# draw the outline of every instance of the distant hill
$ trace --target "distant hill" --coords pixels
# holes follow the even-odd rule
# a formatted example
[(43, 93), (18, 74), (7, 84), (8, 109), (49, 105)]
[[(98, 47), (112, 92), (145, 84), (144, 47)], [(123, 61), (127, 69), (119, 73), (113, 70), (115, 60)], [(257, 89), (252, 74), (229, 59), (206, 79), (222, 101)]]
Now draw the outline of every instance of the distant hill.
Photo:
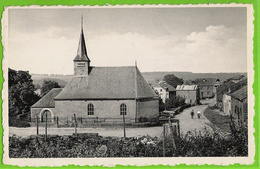
[[(182, 72), (177, 72), (171, 71), (173, 72), (142, 72), (143, 75), (145, 79), (149, 82), (154, 82), (157, 80), (162, 80), (165, 75), (169, 74), (173, 74), (179, 78), (182, 78), (184, 81), (189, 80), (193, 80), (197, 78), (218, 78), (222, 82), (228, 79), (237, 75), (241, 75), (241, 74), (247, 77), (247, 73), (202, 73)], [(42, 85), (43, 81), (46, 79), (54, 80), (59, 83), (60, 86), (64, 87), (73, 76), (74, 75), (46, 75), (36, 74), (32, 74), (32, 77), (34, 85), (38, 85), (36, 84)]]
[(38, 85), (42, 86), (44, 80), (52, 80), (58, 82), (58, 84), (62, 87), (64, 87), (73, 76), (71, 75), (45, 75), (35, 74), (30, 75), (32, 76), (33, 84), (35, 85), (40, 84)]
[(174, 74), (176, 77), (181, 78), (185, 81), (188, 80), (193, 80), (197, 78), (215, 78), (220, 79), (221, 83), (229, 78), (233, 77), (237, 75), (241, 75), (241, 74), (247, 77), (247, 73), (201, 73), (183, 72), (176, 72), (172, 71), (174, 72), (144, 72), (142, 73), (146, 80), (150, 82), (153, 82), (157, 80), (162, 80), (165, 75), (170, 74)]

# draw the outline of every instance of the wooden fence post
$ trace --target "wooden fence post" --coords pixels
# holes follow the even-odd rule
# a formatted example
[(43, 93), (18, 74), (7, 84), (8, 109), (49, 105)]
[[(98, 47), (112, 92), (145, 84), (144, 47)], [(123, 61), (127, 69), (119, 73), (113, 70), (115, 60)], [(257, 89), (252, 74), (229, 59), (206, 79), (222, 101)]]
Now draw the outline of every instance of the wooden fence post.
[(48, 122), (47, 115), (47, 111), (44, 113), (46, 113), (46, 117), (45, 121), (46, 119), (45, 130), (45, 142), (47, 142), (47, 126)]
[(169, 117), (169, 125), (170, 131), (172, 135), (172, 142), (174, 150), (176, 150), (176, 147), (174, 139), (174, 133), (172, 123)]
[(163, 157), (165, 157), (165, 136), (166, 138), (165, 131), (165, 124), (163, 124)]
[(77, 125), (76, 114), (74, 114), (75, 126), (75, 135), (77, 135)]
[(178, 134), (180, 137), (180, 125), (179, 120), (177, 120), (177, 124)]
[(36, 120), (36, 133), (38, 136), (39, 132), (39, 128), (38, 119), (38, 115), (37, 113)]
[(58, 115), (56, 119), (57, 121), (57, 128), (59, 128), (59, 119)]
[(124, 139), (126, 137), (125, 124), (125, 113), (123, 111), (123, 122), (124, 134)]

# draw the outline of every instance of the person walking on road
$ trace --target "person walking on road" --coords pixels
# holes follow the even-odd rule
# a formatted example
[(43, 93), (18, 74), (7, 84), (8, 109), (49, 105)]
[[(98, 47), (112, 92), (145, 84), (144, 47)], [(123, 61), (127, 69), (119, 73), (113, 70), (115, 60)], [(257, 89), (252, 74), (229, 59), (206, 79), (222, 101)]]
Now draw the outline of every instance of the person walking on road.
[(194, 113), (193, 109), (192, 108), (191, 115), (191, 119), (193, 119)]
[(201, 116), (201, 112), (199, 110), (197, 113), (197, 114), (199, 120)]

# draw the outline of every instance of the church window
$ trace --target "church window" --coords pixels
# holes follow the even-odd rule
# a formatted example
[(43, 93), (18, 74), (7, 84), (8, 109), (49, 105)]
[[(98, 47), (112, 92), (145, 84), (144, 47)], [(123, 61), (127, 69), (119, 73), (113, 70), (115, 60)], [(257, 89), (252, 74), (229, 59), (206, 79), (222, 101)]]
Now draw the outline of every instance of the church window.
[(120, 115), (124, 115), (122, 114), (126, 115), (127, 113), (127, 108), (126, 103), (125, 105), (124, 103), (120, 105)]
[(90, 103), (89, 105), (88, 103), (88, 115), (94, 115), (94, 105)]

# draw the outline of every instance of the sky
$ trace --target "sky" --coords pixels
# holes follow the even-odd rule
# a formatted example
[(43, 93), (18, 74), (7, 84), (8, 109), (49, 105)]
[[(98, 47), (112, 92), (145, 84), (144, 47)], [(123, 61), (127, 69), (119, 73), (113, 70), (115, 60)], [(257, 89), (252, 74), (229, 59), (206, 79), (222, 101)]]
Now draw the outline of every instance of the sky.
[(76, 56), (81, 26), (81, 17), (83, 14), (83, 27), (88, 55), (91, 61), (91, 66), (134, 66), (136, 61), (139, 69), (143, 72), (162, 71), (187, 71), (196, 73), (239, 72), (247, 72), (247, 12), (245, 7), (205, 7), (187, 8), (165, 7), (151, 8), (147, 7), (131, 8), (124, 7), (118, 8), (54, 8), (26, 8), (8, 9), (8, 67), (17, 70), (26, 70), (31, 73), (48, 74), (73, 74), (73, 60)]

